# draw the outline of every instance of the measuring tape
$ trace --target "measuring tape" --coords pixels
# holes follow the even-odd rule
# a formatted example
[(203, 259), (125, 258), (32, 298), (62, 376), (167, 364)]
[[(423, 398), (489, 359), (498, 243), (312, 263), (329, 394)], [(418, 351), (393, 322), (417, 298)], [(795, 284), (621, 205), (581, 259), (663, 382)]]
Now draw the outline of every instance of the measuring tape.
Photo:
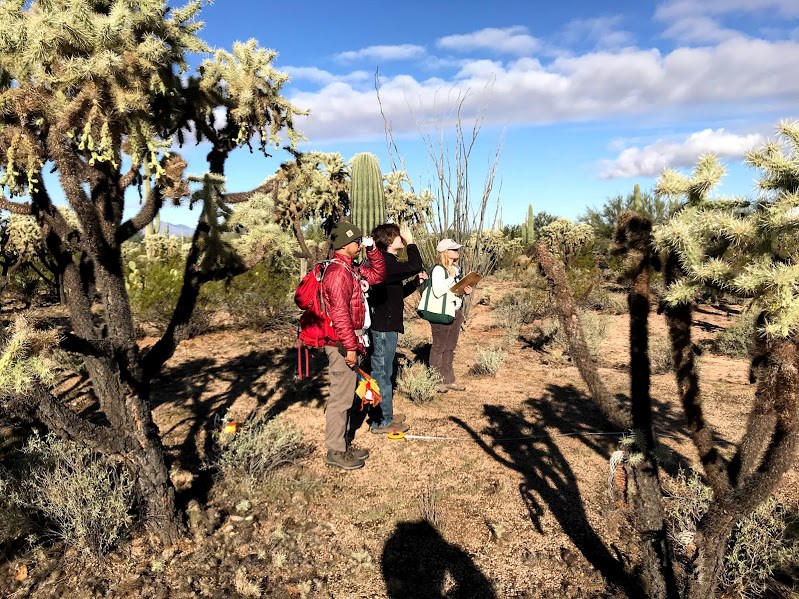
[[(494, 441), (514, 441), (543, 439), (555, 437), (588, 436), (614, 436), (629, 435), (630, 431), (621, 431), (617, 432), (579, 432), (559, 433), (552, 435), (542, 435), (508, 438), (498, 438), (492, 440)], [(397, 441), (407, 439), (433, 440), (452, 441), (470, 441), (475, 439), (472, 437), (430, 436), (416, 435), (408, 435), (402, 432), (396, 431), (392, 431), (387, 434), (388, 440)], [(659, 435), (657, 436), (679, 439), (678, 437), (671, 435)]]

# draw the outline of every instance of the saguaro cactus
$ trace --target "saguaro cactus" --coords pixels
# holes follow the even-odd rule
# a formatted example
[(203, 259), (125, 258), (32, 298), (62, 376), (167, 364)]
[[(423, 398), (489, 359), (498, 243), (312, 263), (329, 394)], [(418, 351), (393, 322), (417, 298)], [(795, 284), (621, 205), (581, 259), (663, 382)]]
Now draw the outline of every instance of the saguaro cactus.
[(522, 240), (525, 245), (532, 245), (535, 241), (534, 216), (533, 206), (529, 204), (526, 218), (524, 223), (522, 226)]
[(385, 223), (386, 205), (383, 188), (383, 181), (377, 158), (372, 153), (361, 153), (354, 156), (352, 160), (350, 199), (352, 222), (367, 235), (375, 226)]

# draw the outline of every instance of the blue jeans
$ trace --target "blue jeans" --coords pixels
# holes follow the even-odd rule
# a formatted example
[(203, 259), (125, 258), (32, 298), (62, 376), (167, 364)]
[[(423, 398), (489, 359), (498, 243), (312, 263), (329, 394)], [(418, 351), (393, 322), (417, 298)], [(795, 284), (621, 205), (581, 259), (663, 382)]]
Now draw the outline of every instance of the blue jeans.
[(372, 340), (371, 373), (380, 388), (381, 402), (370, 414), (373, 421), (370, 426), (374, 427), (390, 425), (393, 420), (393, 389), (391, 379), (393, 371), (393, 363), (397, 348), (398, 332), (386, 332), (371, 330), (371, 336)]

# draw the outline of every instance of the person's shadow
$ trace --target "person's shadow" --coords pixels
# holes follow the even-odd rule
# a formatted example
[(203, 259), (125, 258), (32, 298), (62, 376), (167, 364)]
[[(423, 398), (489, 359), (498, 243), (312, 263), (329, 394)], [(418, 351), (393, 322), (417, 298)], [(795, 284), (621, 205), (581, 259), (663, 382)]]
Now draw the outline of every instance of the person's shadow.
[(411, 522), (399, 522), (394, 532), (385, 544), (381, 560), (381, 568), (387, 589), (387, 596), (392, 599), (497, 599), (490, 582), (463, 549), (447, 542), (431, 524), (424, 520)]

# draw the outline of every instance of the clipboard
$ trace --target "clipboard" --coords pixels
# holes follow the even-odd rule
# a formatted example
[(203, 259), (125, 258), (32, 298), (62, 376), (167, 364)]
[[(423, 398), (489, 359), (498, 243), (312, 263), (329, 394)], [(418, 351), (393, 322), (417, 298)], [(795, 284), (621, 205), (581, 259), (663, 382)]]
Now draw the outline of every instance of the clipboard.
[(483, 277), (474, 270), (466, 275), (457, 283), (450, 288), (449, 291), (456, 294), (460, 295), (465, 293), (465, 287), (469, 286), (474, 287)]

